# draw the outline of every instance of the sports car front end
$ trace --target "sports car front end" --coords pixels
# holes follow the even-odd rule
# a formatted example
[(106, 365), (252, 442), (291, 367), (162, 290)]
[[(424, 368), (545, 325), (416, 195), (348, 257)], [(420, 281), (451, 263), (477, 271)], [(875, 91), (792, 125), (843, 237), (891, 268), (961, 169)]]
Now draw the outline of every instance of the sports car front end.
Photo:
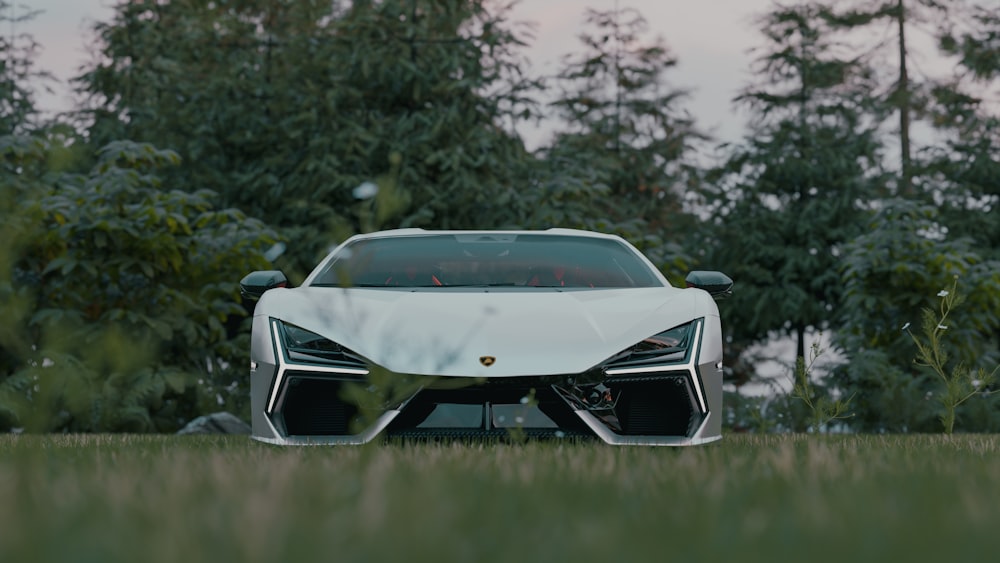
[(505, 438), (513, 436), (548, 438), (595, 438), (612, 445), (695, 445), (721, 439), (722, 381), (722, 329), (717, 307), (709, 292), (697, 287), (675, 288), (668, 284), (633, 287), (467, 285), (413, 287), (321, 286), (286, 288), (279, 283), (262, 295), (254, 311), (251, 351), (251, 396), (253, 439), (280, 445), (363, 444), (379, 438)]

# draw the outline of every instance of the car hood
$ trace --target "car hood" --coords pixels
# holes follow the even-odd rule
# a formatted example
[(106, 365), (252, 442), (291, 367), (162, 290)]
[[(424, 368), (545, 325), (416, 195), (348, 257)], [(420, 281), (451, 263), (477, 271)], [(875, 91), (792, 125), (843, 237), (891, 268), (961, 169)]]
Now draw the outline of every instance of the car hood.
[[(395, 372), (446, 376), (491, 377), (580, 373), (649, 336), (707, 315), (719, 315), (714, 302), (703, 290), (672, 287), (588, 290), (430, 288), (417, 290), (303, 287), (291, 289), (276, 289), (266, 292), (256, 306), (255, 315), (265, 315), (316, 333), (354, 351), (374, 363)], [(488, 368), (480, 360), (487, 355), (496, 359)]]

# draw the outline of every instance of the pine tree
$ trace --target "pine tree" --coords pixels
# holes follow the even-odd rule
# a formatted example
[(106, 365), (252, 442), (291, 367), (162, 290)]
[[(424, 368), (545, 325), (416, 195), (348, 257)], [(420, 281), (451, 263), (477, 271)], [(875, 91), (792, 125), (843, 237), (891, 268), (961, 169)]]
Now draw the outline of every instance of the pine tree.
[(703, 242), (710, 250), (704, 260), (738, 280), (740, 291), (723, 305), (734, 343), (762, 342), (772, 334), (786, 333), (797, 339), (797, 357), (805, 357), (805, 336), (809, 328), (823, 330), (834, 318), (842, 297), (837, 269), (841, 247), (859, 232), (860, 203), (878, 190), (877, 167), (878, 144), (873, 125), (865, 119), (872, 74), (863, 62), (840, 55), (829, 26), (829, 12), (819, 3), (777, 8), (759, 20), (767, 43), (756, 62), (757, 82), (747, 87), (736, 100), (753, 111), (750, 135), (734, 148), (726, 163), (714, 172), (710, 198), (713, 223)]
[(693, 156), (696, 145), (705, 138), (681, 104), (689, 92), (671, 85), (666, 75), (678, 62), (662, 39), (648, 37), (648, 24), (639, 12), (629, 9), (605, 11), (587, 10), (585, 17), (588, 28), (579, 37), (584, 49), (565, 57), (555, 82), (560, 93), (552, 104), (560, 124), (551, 143), (543, 151), (546, 161), (554, 166), (549, 177), (559, 179), (554, 184), (566, 184), (568, 177), (580, 180), (576, 186), (590, 186), (599, 200), (590, 205), (591, 216), (602, 218), (599, 228), (617, 230), (639, 244), (660, 263), (682, 268), (687, 261), (676, 241), (690, 229), (693, 219), (684, 205), (698, 179)]

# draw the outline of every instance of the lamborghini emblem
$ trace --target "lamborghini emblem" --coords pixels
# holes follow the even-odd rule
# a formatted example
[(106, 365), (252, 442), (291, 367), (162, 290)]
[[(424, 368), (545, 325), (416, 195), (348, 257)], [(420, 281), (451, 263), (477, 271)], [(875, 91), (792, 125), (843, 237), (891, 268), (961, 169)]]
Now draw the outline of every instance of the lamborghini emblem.
[(488, 367), (492, 366), (496, 361), (496, 358), (493, 356), (481, 356), (479, 359), (480, 363), (485, 366)]

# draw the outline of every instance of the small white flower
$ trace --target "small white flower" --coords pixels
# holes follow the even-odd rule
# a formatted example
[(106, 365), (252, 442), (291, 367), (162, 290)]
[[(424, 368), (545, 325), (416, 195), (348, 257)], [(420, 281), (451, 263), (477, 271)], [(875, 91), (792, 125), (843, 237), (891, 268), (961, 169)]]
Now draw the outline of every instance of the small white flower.
[(982, 381), (978, 379), (974, 379), (971, 383), (972, 383), (973, 387), (978, 390), (982, 383)]
[(947, 330), (948, 328), (948, 326), (939, 324), (937, 327), (940, 330)]
[(942, 290), (938, 292), (937, 296), (940, 297), (946, 297), (948, 294), (949, 296), (949, 291), (945, 290)]
[(902, 326), (901, 330), (904, 331), (908, 330), (908, 329), (911, 325), (911, 323), (909, 321)]

